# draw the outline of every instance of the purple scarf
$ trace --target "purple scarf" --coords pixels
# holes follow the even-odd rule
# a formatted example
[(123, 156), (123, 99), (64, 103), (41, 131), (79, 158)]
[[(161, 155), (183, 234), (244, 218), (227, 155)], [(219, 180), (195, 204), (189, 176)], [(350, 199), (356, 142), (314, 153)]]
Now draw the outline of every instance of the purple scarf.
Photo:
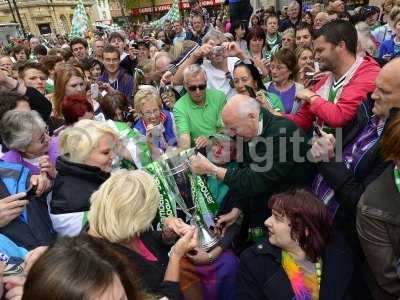
[[(366, 152), (377, 142), (383, 130), (384, 122), (381, 122), (378, 117), (374, 115), (369, 120), (367, 124), (360, 133), (354, 140), (354, 141), (346, 146), (343, 151), (343, 161), (347, 169), (353, 172), (356, 168)], [(339, 206), (338, 202), (334, 200), (334, 191), (324, 179), (321, 174), (317, 174), (312, 184), (312, 188), (316, 196), (327, 205), (327, 206), (333, 218)]]

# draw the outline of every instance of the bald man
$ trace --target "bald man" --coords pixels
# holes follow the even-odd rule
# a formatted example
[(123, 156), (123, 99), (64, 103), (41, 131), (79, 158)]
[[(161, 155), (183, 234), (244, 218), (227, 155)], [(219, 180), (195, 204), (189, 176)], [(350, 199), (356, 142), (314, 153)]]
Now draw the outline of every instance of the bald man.
[(234, 209), (228, 214), (220, 217), (218, 223), (228, 226), (234, 222), (242, 211), (249, 217), (251, 238), (255, 239), (260, 238), (264, 230), (263, 223), (270, 213), (267, 208), (267, 201), (273, 193), (285, 190), (290, 187), (304, 183), (309, 177), (308, 166), (304, 159), (308, 148), (304, 140), (302, 131), (292, 121), (273, 115), (259, 105), (256, 100), (244, 95), (234, 95), (225, 106), (222, 112), (222, 117), (227, 133), (232, 137), (236, 138), (238, 144), (236, 149), (243, 149), (243, 157), (237, 159), (239, 163), (242, 162), (242, 168), (229, 170), (214, 165), (204, 157), (199, 156), (192, 158), (192, 166), (194, 171), (200, 174), (215, 175), (219, 180), (224, 181), (239, 199)]
[[(400, 295), (400, 279), (395, 270), (400, 259), (400, 223), (399, 219), (400, 213), (400, 183), (395, 183), (396, 174), (394, 162), (390, 162), (385, 170), (381, 170), (381, 174), (376, 174), (376, 179), (367, 187), (358, 204), (357, 217), (357, 231), (367, 261), (376, 280), (368, 283), (375, 299), (398, 299)], [(400, 67), (400, 57), (385, 65), (379, 74), (376, 81), (376, 88), (372, 96), (374, 103), (372, 111), (388, 124), (394, 123), (391, 119), (399, 120), (400, 96), (400, 79), (397, 74)], [(398, 134), (400, 126), (385, 126), (382, 135), (386, 143), (379, 145), (390, 151), (394, 161), (398, 159), (399, 147), (394, 145), (400, 138)], [(397, 160), (397, 171), (400, 167), (400, 162)], [(384, 144), (392, 146), (393, 149), (388, 149)]]
[[(352, 285), (353, 292), (358, 295), (359, 299), (369, 299), (368, 288), (363, 288), (363, 276), (365, 272), (360, 266), (359, 258), (363, 257), (357, 240), (360, 239), (367, 260), (380, 287), (374, 287), (372, 282), (371, 291), (384, 293), (374, 295), (374, 299), (393, 299), (385, 297), (386, 292), (392, 293), (396, 290), (400, 294), (400, 282), (395, 273), (395, 259), (390, 239), (385, 231), (392, 218), (397, 213), (393, 212), (386, 213), (383, 208), (390, 200), (394, 203), (400, 201), (391, 198), (395, 193), (380, 194), (379, 198), (361, 196), (368, 192), (368, 186), (383, 174), (388, 167), (392, 167), (390, 175), (393, 173), (393, 165), (381, 156), (381, 140), (387, 130), (386, 126), (393, 116), (390, 112), (393, 107), (400, 108), (400, 78), (396, 75), (400, 67), (400, 59), (396, 59), (387, 64), (379, 73), (376, 79), (376, 87), (371, 97), (361, 104), (353, 121), (343, 128), (342, 134), (334, 136), (323, 132), (321, 138), (314, 139), (311, 151), (312, 156), (316, 162), (317, 172), (312, 185), (314, 194), (327, 205), (331, 212), (334, 227), (343, 233), (348, 242), (356, 253), (354, 277), (360, 283)], [(340, 146), (343, 159), (337, 160), (333, 159), (334, 151), (338, 151)], [(330, 157), (328, 161), (322, 161), (322, 157)], [(358, 226), (356, 231), (356, 213), (358, 220)], [(393, 236), (393, 240), (399, 239)]]

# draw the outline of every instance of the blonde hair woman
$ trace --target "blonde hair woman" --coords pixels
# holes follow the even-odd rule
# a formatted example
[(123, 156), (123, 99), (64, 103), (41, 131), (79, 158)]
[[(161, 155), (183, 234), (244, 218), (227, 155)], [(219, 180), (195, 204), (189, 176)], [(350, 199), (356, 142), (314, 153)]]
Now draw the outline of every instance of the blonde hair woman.
[(140, 117), (133, 127), (136, 129), (142, 134), (148, 137), (148, 140), (152, 147), (152, 153), (159, 151), (165, 152), (169, 146), (175, 147), (177, 143), (174, 125), (173, 117), (171, 112), (162, 109), (162, 102), (158, 93), (158, 92), (151, 89), (141, 89), (136, 94), (134, 98), (135, 110)]
[(52, 199), (50, 205), (50, 211), (54, 228), (59, 234), (73, 236), (78, 234), (86, 223), (86, 214), (90, 207), (89, 199), (91, 195), (110, 175), (112, 160), (116, 149), (118, 145), (118, 134), (104, 123), (92, 120), (82, 120), (62, 131), (59, 141), (60, 155), (57, 159), (56, 164), (57, 175), (54, 184)]
[(158, 208), (160, 197), (157, 187), (152, 177), (144, 171), (134, 171), (120, 170), (113, 174), (91, 197), (91, 206), (88, 217), (90, 230), (89, 234), (106, 240), (113, 243), (117, 252), (129, 258), (137, 267), (141, 279), (141, 283), (144, 288), (154, 294), (166, 296), (170, 299), (176, 299), (180, 297), (179, 289), (180, 259), (197, 245), (197, 231), (191, 228), (177, 241), (168, 254), (168, 248), (163, 242), (163, 234), (149, 230)]

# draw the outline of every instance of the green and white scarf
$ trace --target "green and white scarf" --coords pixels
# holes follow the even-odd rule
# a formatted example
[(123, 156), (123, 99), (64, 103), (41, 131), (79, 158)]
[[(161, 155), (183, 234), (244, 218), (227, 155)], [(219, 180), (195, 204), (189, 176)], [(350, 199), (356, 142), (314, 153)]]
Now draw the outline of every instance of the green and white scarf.
[[(161, 229), (165, 218), (172, 216), (173, 217), (177, 217), (177, 204), (182, 199), (176, 199), (181, 195), (176, 195), (172, 189), (164, 172), (165, 168), (162, 165), (167, 163), (164, 161), (154, 161), (145, 167), (145, 170), (149, 172), (154, 178), (160, 194), (160, 201), (157, 216), (157, 230)], [(208, 187), (204, 179), (200, 176), (192, 174), (190, 176), (191, 193), (197, 206), (197, 213), (204, 221), (207, 226), (214, 226), (214, 216), (216, 216), (218, 209), (218, 205)], [(184, 151), (179, 155), (185, 155), (186, 151), (191, 151), (192, 149)]]

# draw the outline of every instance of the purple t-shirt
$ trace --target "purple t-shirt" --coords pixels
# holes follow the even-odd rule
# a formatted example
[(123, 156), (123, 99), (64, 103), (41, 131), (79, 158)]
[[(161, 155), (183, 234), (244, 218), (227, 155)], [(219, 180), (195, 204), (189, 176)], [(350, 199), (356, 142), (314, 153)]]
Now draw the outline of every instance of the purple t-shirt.
[(285, 110), (285, 113), (291, 113), (295, 99), (296, 91), (296, 87), (294, 82), (291, 87), (285, 91), (281, 92), (276, 89), (275, 84), (276, 83), (271, 83), (268, 88), (268, 92), (274, 93), (276, 95), (280, 97)]

